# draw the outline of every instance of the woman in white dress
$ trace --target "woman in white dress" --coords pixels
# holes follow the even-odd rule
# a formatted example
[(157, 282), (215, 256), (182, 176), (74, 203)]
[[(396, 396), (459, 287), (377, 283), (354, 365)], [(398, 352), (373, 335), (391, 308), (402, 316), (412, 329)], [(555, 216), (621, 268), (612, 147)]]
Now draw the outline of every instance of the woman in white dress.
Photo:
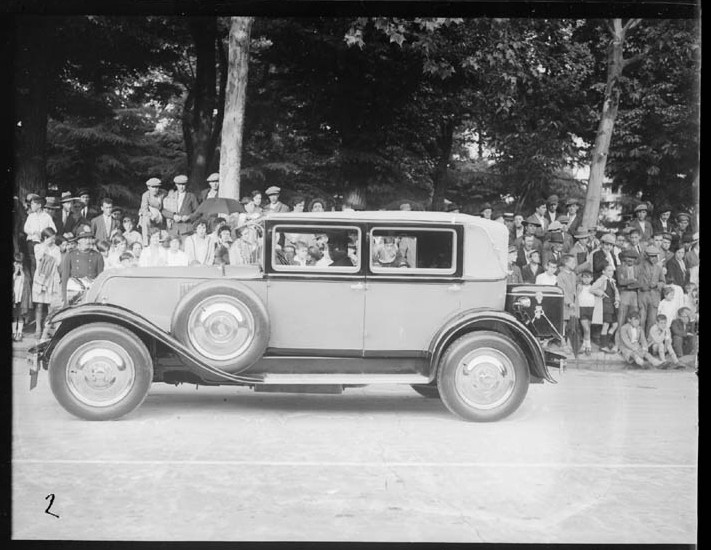
[(167, 265), (167, 251), (163, 244), (165, 237), (159, 229), (152, 229), (149, 233), (149, 246), (144, 248), (139, 259), (139, 267), (154, 267)]
[(56, 244), (56, 231), (49, 227), (42, 230), (40, 235), (41, 241), (33, 247), (37, 265), (32, 284), (32, 299), (35, 304), (35, 335), (38, 340), (43, 336), (42, 326), (44, 310), (48, 311), (47, 316), (62, 305), (61, 280), (59, 269), (61, 262), (61, 250)]

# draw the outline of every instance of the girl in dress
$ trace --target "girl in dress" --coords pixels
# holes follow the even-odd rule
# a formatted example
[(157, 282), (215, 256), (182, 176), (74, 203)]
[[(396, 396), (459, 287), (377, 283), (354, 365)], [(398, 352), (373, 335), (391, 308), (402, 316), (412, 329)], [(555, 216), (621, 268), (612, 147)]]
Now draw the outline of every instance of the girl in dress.
[(61, 252), (56, 243), (56, 231), (51, 228), (45, 228), (41, 233), (41, 242), (35, 245), (34, 250), (37, 266), (32, 284), (32, 299), (35, 304), (35, 336), (39, 341), (43, 336), (43, 320), (45, 311), (48, 316), (62, 305), (61, 279), (59, 269), (61, 262)]

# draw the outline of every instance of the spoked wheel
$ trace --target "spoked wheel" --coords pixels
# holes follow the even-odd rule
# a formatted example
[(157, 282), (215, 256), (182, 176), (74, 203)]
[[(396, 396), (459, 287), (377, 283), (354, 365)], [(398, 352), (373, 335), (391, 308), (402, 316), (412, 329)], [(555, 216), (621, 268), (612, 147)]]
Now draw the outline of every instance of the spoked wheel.
[(57, 400), (69, 412), (86, 420), (109, 420), (118, 418), (132, 411), (140, 405), (146, 397), (152, 381), (153, 373), (152, 359), (145, 345), (135, 334), (120, 326), (108, 323), (92, 323), (72, 330), (61, 339), (51, 356), (49, 366), (50, 386)]
[(438, 386), (441, 397), (446, 406), (455, 414), (466, 420), (483, 422), (499, 420), (511, 414), (520, 406), (528, 390), (530, 376), (526, 360), (517, 345), (508, 338), (495, 332), (482, 331), (465, 334), (450, 345), (442, 359), (438, 373)]
[(416, 392), (425, 397), (435, 399), (440, 397), (439, 391), (436, 384), (414, 384), (410, 386), (416, 391)]

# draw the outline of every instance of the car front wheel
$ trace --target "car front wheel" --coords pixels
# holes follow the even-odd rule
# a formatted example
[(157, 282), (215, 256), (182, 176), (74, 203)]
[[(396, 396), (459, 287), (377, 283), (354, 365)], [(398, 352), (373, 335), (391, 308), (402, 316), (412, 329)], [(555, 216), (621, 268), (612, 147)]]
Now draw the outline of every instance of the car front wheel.
[(467, 333), (453, 342), (448, 348), (441, 361), (438, 373), (438, 388), (442, 400), (450, 411), (465, 420), (483, 422), (500, 420), (514, 412), (521, 404), (527, 393), (530, 379), (527, 363), (519, 347), (508, 338), (498, 333), (487, 331)]
[(72, 330), (62, 337), (51, 356), (49, 364), (49, 378), (52, 391), (59, 403), (71, 414), (87, 420), (113, 420), (125, 415), (137, 408), (146, 398), (153, 376), (153, 366), (151, 357), (145, 345), (134, 333), (123, 327), (109, 323), (91, 323)]

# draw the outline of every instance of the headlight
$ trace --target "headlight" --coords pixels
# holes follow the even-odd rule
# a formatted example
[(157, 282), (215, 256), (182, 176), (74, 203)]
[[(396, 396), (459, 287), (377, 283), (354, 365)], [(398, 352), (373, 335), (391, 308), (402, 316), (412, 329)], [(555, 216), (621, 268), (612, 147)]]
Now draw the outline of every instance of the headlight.
[(514, 302), (514, 306), (520, 308), (529, 308), (531, 305), (531, 301), (530, 297), (520, 297)]
[(84, 278), (77, 278), (71, 277), (67, 283), (67, 301), (68, 305), (74, 305), (80, 302), (90, 287), (92, 282), (90, 279)]

